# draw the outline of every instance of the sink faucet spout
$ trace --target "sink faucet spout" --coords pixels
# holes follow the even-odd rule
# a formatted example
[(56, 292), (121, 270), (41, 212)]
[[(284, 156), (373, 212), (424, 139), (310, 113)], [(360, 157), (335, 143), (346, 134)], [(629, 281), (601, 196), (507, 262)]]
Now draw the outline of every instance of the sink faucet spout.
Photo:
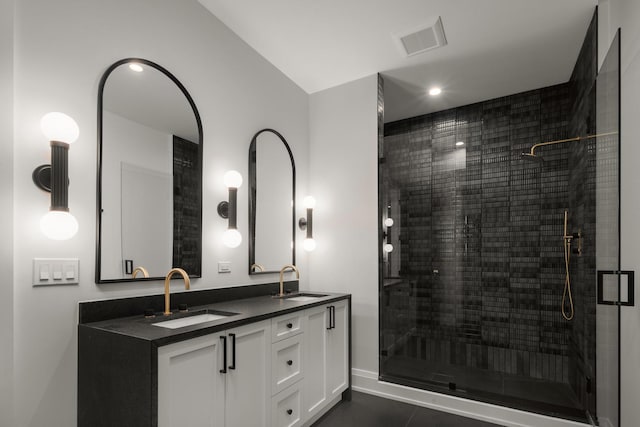
[(283, 284), (283, 276), (285, 271), (287, 270), (291, 270), (295, 272), (296, 274), (296, 280), (300, 278), (299, 272), (296, 266), (292, 265), (286, 265), (280, 270), (279, 283), (279, 297), (283, 297), (285, 294), (284, 295)]
[(167, 316), (172, 314), (170, 308), (170, 284), (171, 278), (175, 273), (179, 273), (182, 277), (184, 281), (185, 286), (185, 290), (190, 290), (190, 279), (186, 271), (180, 268), (172, 268), (167, 274), (165, 278), (164, 288), (165, 298), (165, 308), (164, 315)]

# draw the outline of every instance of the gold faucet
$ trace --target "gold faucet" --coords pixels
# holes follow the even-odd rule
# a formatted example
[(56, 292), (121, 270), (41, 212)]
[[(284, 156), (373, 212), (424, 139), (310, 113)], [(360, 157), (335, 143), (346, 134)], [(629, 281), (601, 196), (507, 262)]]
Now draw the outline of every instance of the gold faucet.
[(171, 278), (175, 273), (179, 273), (182, 277), (184, 281), (185, 285), (185, 290), (190, 290), (190, 279), (186, 271), (180, 268), (172, 268), (167, 274), (165, 278), (164, 290), (165, 296), (165, 308), (164, 315), (167, 316), (172, 314), (170, 310), (170, 282)]
[(278, 297), (282, 297), (285, 295), (283, 289), (283, 275), (285, 271), (289, 269), (295, 272), (296, 274), (296, 279), (298, 279), (298, 281), (300, 277), (298, 269), (293, 265), (286, 265), (280, 270), (279, 289), (280, 291)]
[(258, 271), (263, 272), (265, 271), (265, 269), (263, 265), (257, 263), (253, 263), (251, 267), (251, 271), (254, 272)]
[(148, 272), (144, 267), (140, 266), (139, 266), (135, 268), (132, 273), (132, 278), (136, 278), (137, 273), (141, 273), (145, 279), (149, 277), (149, 273)]

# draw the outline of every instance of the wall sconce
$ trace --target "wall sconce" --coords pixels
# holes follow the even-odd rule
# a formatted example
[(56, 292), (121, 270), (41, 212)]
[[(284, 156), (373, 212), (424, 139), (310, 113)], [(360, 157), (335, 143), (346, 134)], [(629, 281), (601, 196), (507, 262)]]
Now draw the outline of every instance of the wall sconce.
[(299, 218), (299, 226), (301, 230), (306, 230), (306, 237), (303, 243), (303, 248), (309, 252), (314, 250), (316, 246), (316, 242), (313, 238), (313, 210), (315, 206), (316, 201), (312, 196), (308, 196), (303, 199), (303, 204), (306, 209), (306, 218)]
[(383, 245), (383, 250), (385, 253), (389, 253), (393, 251), (393, 245), (390, 243), (391, 239), (391, 228), (394, 224), (394, 220), (390, 217), (391, 213), (391, 207), (392, 206), (388, 205), (387, 210), (387, 218), (383, 222), (385, 229), (383, 233), (383, 238), (385, 239), (385, 243)]
[(225, 173), (224, 178), (224, 183), (228, 190), (228, 201), (223, 201), (218, 204), (217, 209), (218, 214), (223, 218), (228, 219), (228, 227), (223, 236), (223, 241), (226, 246), (230, 248), (236, 248), (242, 243), (242, 235), (237, 229), (237, 190), (242, 184), (243, 180), (241, 174), (233, 169)]
[(78, 223), (74, 216), (69, 213), (68, 204), (68, 155), (69, 145), (78, 139), (79, 133), (78, 125), (72, 118), (65, 114), (58, 112), (51, 112), (42, 117), (40, 124), (42, 132), (50, 140), (51, 154), (51, 164), (40, 165), (33, 171), (32, 176), (33, 181), (38, 188), (51, 193), (50, 198), (51, 202), (49, 212), (41, 218), (40, 225), (42, 232), (49, 238), (55, 240), (66, 240), (71, 238), (78, 232)]

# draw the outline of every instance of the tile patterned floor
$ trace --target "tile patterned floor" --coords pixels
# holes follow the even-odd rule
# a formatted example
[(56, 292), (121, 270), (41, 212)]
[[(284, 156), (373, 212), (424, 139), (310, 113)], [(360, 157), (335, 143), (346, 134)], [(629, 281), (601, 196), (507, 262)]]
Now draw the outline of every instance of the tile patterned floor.
[(313, 425), (313, 427), (439, 427), (497, 427), (497, 425), (489, 423), (416, 406), (363, 393), (353, 392), (352, 401), (339, 403), (326, 415)]

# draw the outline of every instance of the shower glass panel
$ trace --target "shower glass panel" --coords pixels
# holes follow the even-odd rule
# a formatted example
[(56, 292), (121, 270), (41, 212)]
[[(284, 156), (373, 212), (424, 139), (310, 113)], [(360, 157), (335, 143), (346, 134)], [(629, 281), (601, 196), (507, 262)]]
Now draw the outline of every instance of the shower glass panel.
[(620, 223), (619, 219), (620, 205), (619, 188), (620, 146), (620, 32), (618, 30), (597, 77), (597, 130), (602, 136), (597, 138), (596, 167), (597, 171), (596, 190), (596, 265), (602, 279), (600, 284), (603, 288), (602, 297), (596, 307), (596, 398), (590, 408), (596, 415), (602, 426), (620, 427), (620, 363), (620, 305), (607, 304), (621, 299), (621, 276), (601, 273), (605, 271), (620, 271)]
[[(596, 269), (619, 270), (618, 259), (618, 75), (616, 58), (609, 56), (596, 83), (596, 23), (593, 19), (570, 82), (386, 124), (379, 144), (380, 264), (380, 376), (382, 380), (529, 411), (594, 424), (601, 413), (617, 427), (617, 327), (617, 306), (597, 305)], [(561, 141), (535, 148), (535, 162), (523, 157), (536, 143)], [(585, 138), (599, 133), (607, 136)]]

